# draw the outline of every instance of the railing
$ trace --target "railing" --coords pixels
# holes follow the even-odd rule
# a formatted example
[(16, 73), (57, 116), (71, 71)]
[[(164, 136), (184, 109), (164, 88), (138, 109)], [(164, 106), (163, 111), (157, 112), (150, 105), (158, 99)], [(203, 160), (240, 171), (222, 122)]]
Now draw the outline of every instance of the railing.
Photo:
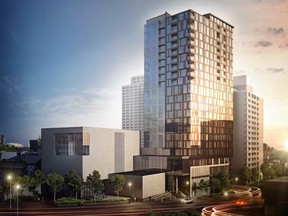
[(178, 191), (178, 194), (183, 198), (187, 198), (187, 195), (182, 192), (183, 191)]
[(151, 197), (151, 200), (154, 201), (158, 201), (165, 198), (170, 197), (172, 197), (172, 195), (171, 191), (166, 191), (165, 193), (159, 194)]

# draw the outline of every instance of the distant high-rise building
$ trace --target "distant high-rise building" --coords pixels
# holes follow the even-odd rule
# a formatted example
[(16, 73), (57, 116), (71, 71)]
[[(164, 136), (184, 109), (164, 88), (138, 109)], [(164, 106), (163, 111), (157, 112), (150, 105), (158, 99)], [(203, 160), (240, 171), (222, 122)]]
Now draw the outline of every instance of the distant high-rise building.
[(0, 137), (0, 145), (5, 145), (5, 135), (1, 134)]
[(135, 76), (131, 78), (131, 85), (126, 85), (122, 86), (122, 129), (135, 130), (141, 131), (140, 132), (141, 136), (141, 146), (143, 146), (144, 136), (143, 137), (144, 126), (144, 122), (143, 117), (144, 113), (143, 108), (144, 110), (144, 76)]
[(190, 182), (190, 191), (192, 184), (197, 183), (202, 179), (207, 180), (213, 175), (221, 171), (229, 171), (229, 160), (232, 156), (233, 132), (233, 79), (232, 74), (233, 52), (232, 38), (233, 26), (211, 14), (200, 15), (192, 10), (188, 10), (174, 15), (166, 13), (151, 19), (147, 20), (145, 27), (145, 60), (144, 67), (145, 71), (144, 98), (144, 146), (141, 150), (141, 157), (135, 157), (135, 169), (159, 168), (168, 170), (167, 174), (170, 178), (167, 183), (177, 191), (178, 189), (177, 183)]
[(41, 139), (40, 137), (36, 140), (30, 140), (29, 142), (30, 146), (29, 144), (30, 150), (32, 152), (36, 152), (40, 151), (41, 145)]
[(247, 76), (243, 75), (244, 76), (234, 76), (234, 93), (233, 97), (234, 105), (234, 122), (233, 135), (234, 139), (233, 144), (233, 149), (234, 153), (231, 165), (231, 173), (235, 174), (235, 175), (239, 174), (239, 171), (246, 166), (251, 169), (255, 168), (260, 170), (260, 167), (263, 163), (263, 99), (254, 94), (252, 86), (248, 85)]

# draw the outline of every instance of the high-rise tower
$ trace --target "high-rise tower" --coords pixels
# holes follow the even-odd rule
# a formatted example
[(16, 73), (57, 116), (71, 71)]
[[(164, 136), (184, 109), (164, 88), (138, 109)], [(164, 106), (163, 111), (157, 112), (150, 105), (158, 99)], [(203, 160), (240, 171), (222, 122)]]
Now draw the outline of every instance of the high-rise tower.
[(251, 169), (256, 169), (260, 170), (260, 167), (263, 163), (263, 99), (253, 93), (253, 88), (249, 85), (247, 80), (247, 76), (243, 75), (244, 76), (235, 76), (234, 79), (234, 98), (233, 96), (234, 104), (234, 150), (233, 148), (234, 153), (231, 165), (231, 172), (236, 175), (240, 173), (240, 170), (246, 166)]
[(169, 170), (171, 176), (176, 176), (190, 180), (190, 185), (203, 179), (207, 181), (210, 176), (222, 170), (228, 172), (229, 164), (229, 159), (232, 155), (233, 115), (233, 82), (232, 74), (233, 52), (232, 38), (233, 26), (211, 14), (200, 15), (192, 10), (188, 10), (174, 15), (166, 13), (148, 20), (145, 26), (145, 66), (144, 103), (144, 145), (139, 160), (135, 159), (136, 169), (159, 168)]
[(142, 75), (140, 76), (135, 76), (131, 78), (131, 84), (122, 86), (122, 129), (135, 130), (141, 131), (140, 132), (141, 140), (141, 146), (143, 146), (144, 138), (143, 134), (144, 128), (144, 122), (143, 117), (144, 113), (143, 108), (144, 110), (144, 76)]

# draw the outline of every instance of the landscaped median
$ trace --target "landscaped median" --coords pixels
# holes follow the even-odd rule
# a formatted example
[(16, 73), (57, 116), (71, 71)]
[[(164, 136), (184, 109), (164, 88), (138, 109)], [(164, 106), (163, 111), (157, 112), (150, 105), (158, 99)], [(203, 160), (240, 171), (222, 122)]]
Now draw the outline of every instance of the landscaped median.
[(111, 197), (111, 198), (98, 199), (94, 200), (78, 199), (71, 197), (65, 197), (58, 199), (53, 203), (58, 207), (67, 207), (84, 206), (88, 206), (102, 204), (121, 203), (125, 204), (129, 203), (129, 199), (125, 198), (115, 198)]

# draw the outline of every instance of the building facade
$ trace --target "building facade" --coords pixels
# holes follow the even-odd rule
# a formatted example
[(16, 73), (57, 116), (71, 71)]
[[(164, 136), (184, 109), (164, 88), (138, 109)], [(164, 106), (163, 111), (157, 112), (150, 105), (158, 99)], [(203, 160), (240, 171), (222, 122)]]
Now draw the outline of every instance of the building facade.
[(144, 147), (141, 151), (141, 157), (135, 157), (135, 167), (139, 169), (156, 168), (170, 171), (171, 178), (180, 183), (189, 180), (191, 190), (191, 185), (198, 182), (202, 179), (208, 180), (210, 176), (222, 171), (229, 171), (229, 159), (232, 155), (233, 118), (233, 78), (232, 74), (233, 52), (233, 46), (232, 42), (233, 26), (211, 14), (201, 15), (192, 10), (188, 10), (174, 15), (166, 13), (151, 19), (147, 20), (145, 27), (145, 60), (144, 67), (145, 71), (144, 98)]
[(50, 128), (42, 129), (41, 133), (42, 155), (42, 169), (45, 174), (48, 174), (54, 172), (64, 175), (71, 169), (75, 170), (85, 181), (87, 176), (95, 170), (99, 171), (102, 179), (107, 179), (109, 173), (132, 171), (133, 169), (133, 155), (139, 155), (139, 131), (132, 131), (116, 129), (110, 129), (86, 127), (69, 127), (67, 128)]
[[(161, 172), (158, 170), (142, 170), (138, 171), (126, 172), (119, 173), (109, 174), (109, 178), (111, 176), (118, 175), (122, 175), (125, 177), (126, 183), (123, 188), (124, 189), (120, 191), (120, 196), (133, 197), (134, 197), (139, 201), (152, 200), (152, 197), (165, 193), (165, 172)], [(107, 188), (109, 194), (115, 194), (114, 190), (109, 185)]]
[(253, 88), (248, 84), (248, 80), (247, 76), (243, 75), (244, 76), (234, 76), (234, 93), (233, 97), (234, 105), (234, 125), (233, 132), (234, 130), (233, 151), (234, 151), (233, 158), (231, 162), (231, 173), (235, 174), (235, 175), (239, 174), (240, 170), (246, 166), (251, 169), (255, 168), (260, 170), (260, 167), (263, 163), (263, 99), (259, 97), (253, 93)]
[(141, 146), (143, 146), (144, 140), (144, 122), (143, 118), (144, 114), (144, 76), (135, 76), (131, 78), (131, 84), (122, 86), (122, 129), (133, 130), (135, 130), (140, 131), (141, 139)]

